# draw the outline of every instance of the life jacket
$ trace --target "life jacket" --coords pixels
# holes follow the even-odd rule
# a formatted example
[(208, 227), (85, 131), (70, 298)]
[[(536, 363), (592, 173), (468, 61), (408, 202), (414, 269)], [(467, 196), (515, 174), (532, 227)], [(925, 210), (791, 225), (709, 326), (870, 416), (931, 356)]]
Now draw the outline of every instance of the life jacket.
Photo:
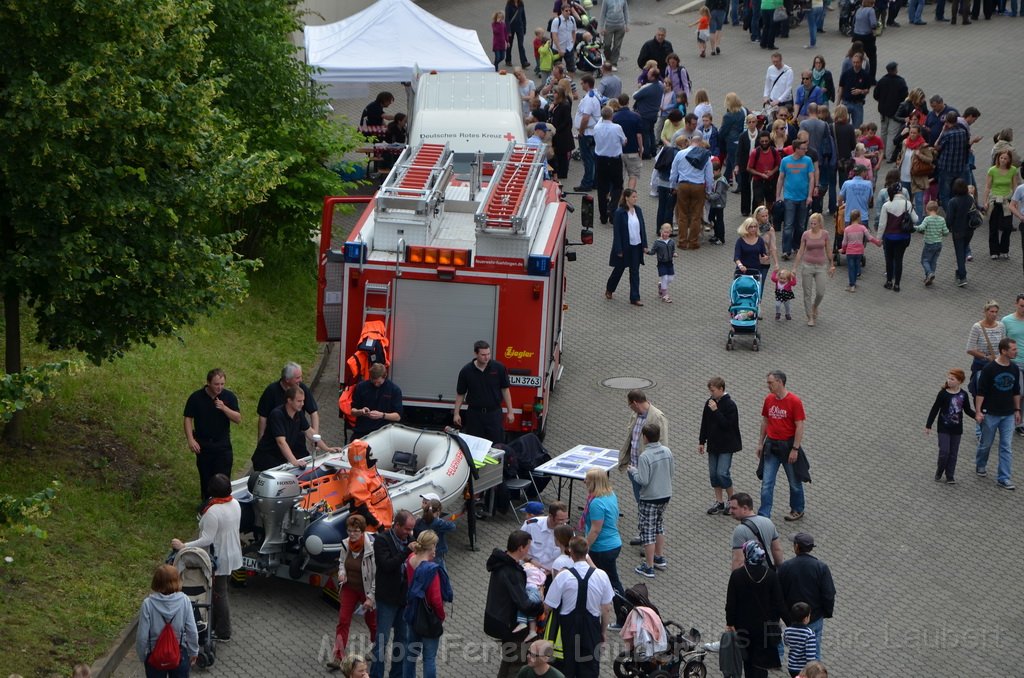
[(355, 386), (369, 378), (369, 370), (375, 363), (382, 363), (386, 367), (390, 367), (389, 343), (384, 322), (379, 320), (371, 320), (364, 324), (357, 347), (352, 355), (346, 360), (344, 373), (342, 379), (342, 391), (338, 401), (339, 415), (345, 419), (349, 427), (354, 427), (356, 420), (352, 413), (352, 397)]
[(369, 514), (367, 522), (375, 525), (378, 532), (391, 527), (393, 521), (394, 509), (384, 481), (375, 467), (368, 467), (369, 446), (362, 439), (356, 439), (348, 446), (348, 460), (351, 467), (348, 480), (348, 493), (354, 508), (364, 507)]

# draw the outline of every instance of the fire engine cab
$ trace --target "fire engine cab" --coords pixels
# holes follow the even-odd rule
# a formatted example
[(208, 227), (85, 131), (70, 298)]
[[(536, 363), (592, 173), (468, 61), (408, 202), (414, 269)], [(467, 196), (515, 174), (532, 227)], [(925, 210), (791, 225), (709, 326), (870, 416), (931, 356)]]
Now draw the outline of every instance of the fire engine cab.
[[(510, 433), (543, 432), (550, 392), (560, 377), (566, 261), (576, 258), (567, 249), (567, 215), (573, 208), (563, 200), (558, 184), (545, 178), (544, 149), (511, 143), (501, 160), (488, 167), (476, 162), (468, 179), (455, 177), (452, 151), (447, 144), (425, 143), (405, 149), (373, 198), (325, 198), (319, 258), (318, 341), (340, 341), (339, 375), (344, 375), (346, 358), (354, 351), (367, 321), (383, 321), (389, 342), (391, 379), (403, 390), (404, 422), (432, 427), (450, 422), (459, 370), (473, 358), (473, 342), (482, 339), (491, 343), (493, 357), (508, 368), (515, 420), (504, 425)], [(369, 203), (344, 241), (332, 242), (332, 227), (337, 206), (355, 202)], [(593, 209), (585, 198), (584, 223)], [(582, 241), (589, 241), (590, 228), (584, 228)]]

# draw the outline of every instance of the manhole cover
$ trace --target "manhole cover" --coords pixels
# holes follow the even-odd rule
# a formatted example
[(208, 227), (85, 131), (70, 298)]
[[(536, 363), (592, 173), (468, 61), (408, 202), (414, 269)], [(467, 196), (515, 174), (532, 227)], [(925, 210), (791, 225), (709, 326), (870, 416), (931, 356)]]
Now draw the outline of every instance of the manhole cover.
[(601, 385), (609, 388), (626, 390), (650, 388), (656, 385), (654, 381), (646, 378), (627, 376), (621, 376), (619, 377), (612, 377), (602, 381)]

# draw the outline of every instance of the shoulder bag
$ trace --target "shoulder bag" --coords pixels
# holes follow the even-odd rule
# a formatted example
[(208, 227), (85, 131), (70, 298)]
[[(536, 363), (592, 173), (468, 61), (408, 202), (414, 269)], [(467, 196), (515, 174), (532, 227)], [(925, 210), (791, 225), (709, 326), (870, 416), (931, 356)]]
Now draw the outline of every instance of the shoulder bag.
[(424, 596), (418, 599), (415, 618), (413, 624), (413, 630), (420, 638), (439, 638), (443, 633), (443, 624), (437, 615), (426, 601)]
[(983, 218), (977, 206), (976, 202), (973, 199), (968, 212), (968, 224), (971, 230), (979, 228), (983, 223)]

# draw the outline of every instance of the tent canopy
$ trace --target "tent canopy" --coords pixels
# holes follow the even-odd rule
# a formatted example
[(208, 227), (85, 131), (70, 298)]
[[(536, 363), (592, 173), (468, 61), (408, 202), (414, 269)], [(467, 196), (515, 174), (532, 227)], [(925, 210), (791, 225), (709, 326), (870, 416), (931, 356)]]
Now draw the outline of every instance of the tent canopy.
[(355, 83), (412, 82), (416, 71), (493, 71), (493, 66), (483, 48), (475, 31), (457, 27), (438, 18), (417, 6), (410, 0), (380, 0), (372, 6), (342, 21), (322, 26), (307, 26), (303, 29), (307, 62), (321, 71), (313, 75), (314, 80), (327, 84)]

